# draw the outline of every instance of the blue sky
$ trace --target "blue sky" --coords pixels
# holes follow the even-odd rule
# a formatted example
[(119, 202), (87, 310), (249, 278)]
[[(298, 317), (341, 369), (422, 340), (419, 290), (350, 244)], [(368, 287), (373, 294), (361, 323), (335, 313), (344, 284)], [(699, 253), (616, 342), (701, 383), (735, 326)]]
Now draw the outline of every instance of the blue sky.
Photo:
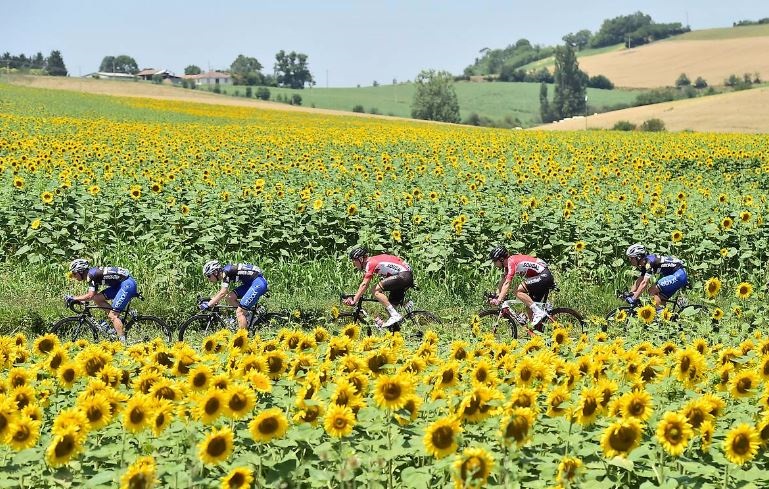
[(256, 57), (265, 67), (265, 72), (271, 72), (275, 53), (281, 49), (306, 53), (318, 86), (353, 86), (413, 79), (421, 69), (432, 68), (459, 73), (473, 61), (482, 47), (501, 48), (523, 37), (536, 44), (558, 44), (564, 34), (585, 28), (595, 32), (604, 19), (643, 10), (657, 22), (688, 22), (693, 29), (731, 26), (734, 21), (769, 16), (765, 2), (757, 0), (663, 0), (629, 1), (620, 0), (527, 2), (492, 0), (458, 1), (393, 0), (263, 1), (135, 0), (131, 1), (91, 0), (23, 0), (8, 2), (2, 7), (4, 18), (0, 36), (0, 52), (31, 54), (59, 49), (72, 76), (96, 71), (104, 55), (127, 54), (135, 58), (140, 67), (167, 68), (180, 74), (189, 63), (204, 68), (227, 68), (239, 54)]

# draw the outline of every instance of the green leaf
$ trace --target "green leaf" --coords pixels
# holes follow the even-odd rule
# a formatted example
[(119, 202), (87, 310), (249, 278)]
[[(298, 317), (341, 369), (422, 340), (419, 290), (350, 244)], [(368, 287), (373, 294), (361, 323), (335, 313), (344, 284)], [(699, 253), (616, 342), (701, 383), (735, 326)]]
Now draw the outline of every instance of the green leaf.
[(18, 249), (14, 255), (15, 256), (19, 256), (23, 255), (27, 253), (32, 250), (31, 246), (27, 245), (25, 245)]

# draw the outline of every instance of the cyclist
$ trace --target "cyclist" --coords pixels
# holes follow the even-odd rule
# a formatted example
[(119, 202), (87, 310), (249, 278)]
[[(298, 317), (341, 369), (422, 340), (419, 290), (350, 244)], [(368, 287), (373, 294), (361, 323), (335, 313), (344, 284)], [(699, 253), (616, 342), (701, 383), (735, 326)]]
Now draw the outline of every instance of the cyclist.
[[(203, 275), (211, 282), (221, 281), (221, 289), (207, 301), (201, 302), (200, 309), (204, 311), (213, 307), (225, 297), (229, 304), (236, 307), (236, 316), (239, 328), (246, 329), (248, 320), (246, 314), (246, 309), (253, 309), (260, 299), (268, 290), (268, 285), (261, 269), (254, 265), (242, 263), (222, 265), (216, 260), (210, 260), (203, 265)], [(241, 283), (232, 291), (228, 291), (231, 283)]]
[(651, 278), (655, 273), (661, 276), (648, 291), (653, 298), (657, 312), (664, 308), (665, 304), (674, 294), (688, 283), (688, 279), (684, 261), (674, 256), (664, 256), (648, 253), (644, 245), (637, 243), (627, 247), (626, 254), (632, 266), (638, 269), (641, 274), (636, 280), (624, 299), (631, 305), (639, 304), (639, 297), (648, 286)]
[(546, 262), (538, 258), (523, 254), (510, 255), (507, 249), (503, 246), (497, 246), (490, 251), (489, 258), (495, 267), (502, 269), (504, 273), (497, 286), (497, 297), (490, 300), (491, 304), (498, 305), (504, 301), (510, 288), (513, 277), (517, 275), (523, 277), (515, 292), (516, 297), (526, 306), (525, 313), (535, 328), (548, 316), (546, 312), (537, 302), (542, 301), (546, 293), (556, 285)]
[[(384, 254), (369, 256), (368, 251), (362, 247), (357, 247), (349, 252), (349, 258), (352, 262), (355, 269), (364, 273), (363, 279), (354, 297), (345, 299), (344, 303), (350, 306), (356, 305), (368, 288), (375, 273), (382, 277), (375, 287), (373, 295), (388, 312), (389, 318), (382, 324), (382, 328), (389, 328), (403, 319), (401, 314), (396, 311), (395, 307), (402, 304), (405, 296), (405, 292), (414, 285), (412, 268), (402, 259), (393, 255)], [(389, 291), (389, 298), (385, 293)]]
[[(68, 307), (74, 303), (93, 300), (99, 307), (109, 310), (107, 314), (115, 330), (119, 341), (125, 343), (125, 334), (120, 314), (128, 305), (132, 299), (138, 295), (136, 282), (128, 270), (120, 267), (109, 266), (105, 267), (91, 267), (87, 260), (79, 258), (72, 261), (70, 265), (70, 276), (78, 281), (87, 281), (89, 287), (87, 293), (77, 296), (67, 296), (64, 301)], [(103, 285), (107, 287), (100, 292), (96, 292), (98, 288)], [(111, 305), (108, 300), (112, 301)]]

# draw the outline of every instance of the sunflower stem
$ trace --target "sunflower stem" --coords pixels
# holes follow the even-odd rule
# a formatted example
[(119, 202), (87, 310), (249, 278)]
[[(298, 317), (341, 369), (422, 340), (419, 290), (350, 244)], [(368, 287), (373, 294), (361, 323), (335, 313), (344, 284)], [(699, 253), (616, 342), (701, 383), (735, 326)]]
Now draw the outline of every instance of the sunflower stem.
[(722, 484), (723, 489), (727, 489), (728, 487), (729, 473), (729, 464), (728, 462), (725, 466), (724, 476), (723, 485)]
[(388, 488), (394, 489), (393, 480), (393, 474), (392, 451), (392, 419), (391, 414), (389, 408), (386, 412), (387, 423), (388, 451), (388, 479), (389, 483)]

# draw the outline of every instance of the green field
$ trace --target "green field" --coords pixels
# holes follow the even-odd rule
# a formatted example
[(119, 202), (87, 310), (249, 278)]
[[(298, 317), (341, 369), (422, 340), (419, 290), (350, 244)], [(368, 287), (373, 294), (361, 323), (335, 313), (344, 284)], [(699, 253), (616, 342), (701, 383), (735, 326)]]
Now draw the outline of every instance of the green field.
[[(578, 59), (585, 57), (592, 56), (624, 49), (624, 44), (617, 44), (615, 45), (592, 49), (587, 49), (577, 52), (576, 55)], [(554, 57), (551, 56), (528, 64), (521, 67), (524, 71), (531, 71), (540, 69), (544, 67), (552, 70), (554, 66)], [(588, 75), (598, 75), (592, 73)]]
[(706, 29), (694, 31), (667, 39), (666, 41), (693, 40), (719, 40), (741, 38), (769, 36), (769, 24), (755, 25), (738, 27)]
[[(458, 82), (455, 86), (460, 107), (460, 113), (463, 120), (473, 113), (498, 121), (510, 117), (519, 119), (524, 127), (530, 127), (540, 123), (539, 112), (539, 95), (540, 85), (536, 83)], [(377, 87), (345, 88), (314, 88), (299, 90), (276, 88), (270, 88), (272, 101), (279, 94), (290, 97), (294, 92), (302, 96), (302, 106), (350, 111), (357, 105), (362, 105), (365, 112), (371, 113), (374, 108), (378, 114), (409, 117), (415, 89), (413, 84), (404, 83), (396, 85), (381, 85)], [(619, 104), (631, 104), (642, 90), (608, 90), (588, 89), (589, 106), (597, 112), (603, 107), (612, 106)], [(240, 86), (224, 87), (225, 93), (233, 94), (236, 90), (243, 96), (246, 87)], [(551, 84), (549, 94), (552, 100), (554, 88)]]

